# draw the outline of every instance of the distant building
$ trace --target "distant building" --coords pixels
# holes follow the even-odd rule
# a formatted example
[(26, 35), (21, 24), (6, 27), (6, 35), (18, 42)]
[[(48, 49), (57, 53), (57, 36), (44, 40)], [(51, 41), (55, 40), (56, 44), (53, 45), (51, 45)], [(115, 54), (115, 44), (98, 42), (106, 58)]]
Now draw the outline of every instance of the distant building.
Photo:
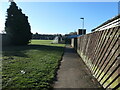
[(54, 44), (62, 43), (63, 39), (63, 37), (59, 35), (58, 37), (57, 35), (51, 43)]
[(77, 35), (82, 35), (86, 34), (86, 29), (78, 29)]
[(71, 46), (75, 48), (76, 51), (77, 49), (77, 38), (81, 36), (86, 34), (86, 29), (78, 29), (77, 35), (72, 35), (67, 37), (71, 39)]
[(91, 32), (95, 31), (99, 31), (107, 29), (118, 26), (120, 26), (120, 14), (116, 16), (111, 19), (110, 19), (99, 26), (91, 30), (93, 31)]

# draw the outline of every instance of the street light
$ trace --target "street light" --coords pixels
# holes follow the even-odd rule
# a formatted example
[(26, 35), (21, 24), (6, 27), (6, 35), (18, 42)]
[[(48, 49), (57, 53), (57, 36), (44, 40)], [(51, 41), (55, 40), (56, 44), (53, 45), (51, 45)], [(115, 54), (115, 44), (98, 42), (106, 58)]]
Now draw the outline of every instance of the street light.
[(84, 18), (79, 18), (83, 20), (82, 29), (84, 29)]
[(82, 35), (85, 33), (83, 32), (84, 26), (84, 18), (79, 18), (83, 20), (82, 29)]

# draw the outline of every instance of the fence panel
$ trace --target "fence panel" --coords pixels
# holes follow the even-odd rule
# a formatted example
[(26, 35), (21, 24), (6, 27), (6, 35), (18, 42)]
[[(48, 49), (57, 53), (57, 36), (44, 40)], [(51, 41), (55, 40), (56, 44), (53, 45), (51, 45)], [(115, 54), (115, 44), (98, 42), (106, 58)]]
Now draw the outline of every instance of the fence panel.
[(77, 50), (78, 54), (82, 57), (83, 60), (90, 69), (93, 74), (93, 75), (100, 83), (105, 88), (111, 88), (118, 89), (120, 84), (120, 76), (119, 78), (120, 72), (120, 68), (119, 64), (120, 60), (120, 55), (119, 50), (120, 52), (120, 47), (119, 43), (120, 41), (119, 36), (120, 30), (120, 26), (117, 26), (112, 28), (100, 31), (98, 31), (88, 34), (78, 37), (77, 44)]

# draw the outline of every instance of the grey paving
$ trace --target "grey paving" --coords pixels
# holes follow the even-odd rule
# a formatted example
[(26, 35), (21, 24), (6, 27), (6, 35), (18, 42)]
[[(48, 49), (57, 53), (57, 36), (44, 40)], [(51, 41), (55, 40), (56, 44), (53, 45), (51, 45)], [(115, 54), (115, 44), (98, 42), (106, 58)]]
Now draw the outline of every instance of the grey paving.
[(54, 90), (60, 88), (70, 88), (68, 89), (73, 88), (102, 88), (100, 84), (97, 81), (92, 75), (90, 71), (82, 60), (79, 56), (75, 51), (74, 49), (69, 46), (66, 46), (65, 52), (63, 56), (63, 60), (62, 58), (60, 69), (58, 70), (57, 81), (55, 81), (54, 88)]

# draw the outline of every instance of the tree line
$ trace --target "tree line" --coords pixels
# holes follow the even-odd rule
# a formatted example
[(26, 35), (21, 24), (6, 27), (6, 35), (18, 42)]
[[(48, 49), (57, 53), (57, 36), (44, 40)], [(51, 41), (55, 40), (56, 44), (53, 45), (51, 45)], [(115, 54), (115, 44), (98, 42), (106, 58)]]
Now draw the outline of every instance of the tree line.
[(32, 35), (32, 39), (36, 39), (45, 40), (52, 40), (57, 36), (64, 37), (60, 34), (38, 34), (36, 31), (36, 33)]

